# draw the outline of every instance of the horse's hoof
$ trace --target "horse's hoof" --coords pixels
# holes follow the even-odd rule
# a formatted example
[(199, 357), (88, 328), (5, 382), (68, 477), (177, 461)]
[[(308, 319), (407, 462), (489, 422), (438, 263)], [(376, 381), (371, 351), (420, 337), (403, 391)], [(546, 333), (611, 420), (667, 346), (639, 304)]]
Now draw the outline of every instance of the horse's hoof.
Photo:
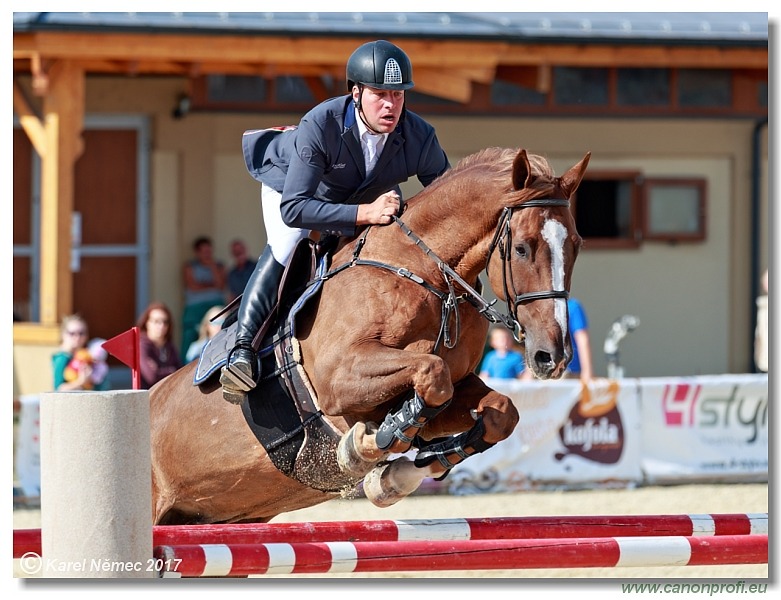
[(343, 473), (355, 478), (361, 479), (374, 468), (381, 457), (376, 460), (367, 460), (361, 455), (356, 438), (356, 430), (362, 436), (368, 433), (368, 429), (367, 424), (360, 422), (354, 425), (340, 440), (337, 447), (337, 463)]
[(416, 468), (413, 462), (403, 455), (391, 462), (385, 463), (377, 466), (366, 475), (363, 482), (363, 488), (365, 496), (376, 506), (382, 508), (391, 506), (415, 491), (419, 486), (426, 474), (426, 470)]

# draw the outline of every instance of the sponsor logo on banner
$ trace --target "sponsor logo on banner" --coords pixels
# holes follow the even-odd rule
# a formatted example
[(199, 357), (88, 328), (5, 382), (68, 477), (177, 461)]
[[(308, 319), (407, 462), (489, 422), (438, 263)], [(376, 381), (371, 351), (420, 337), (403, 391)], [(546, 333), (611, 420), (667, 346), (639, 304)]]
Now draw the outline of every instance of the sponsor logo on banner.
[(695, 410), (697, 399), (701, 391), (702, 386), (698, 384), (677, 384), (673, 385), (666, 385), (662, 397), (662, 407), (665, 419), (665, 423), (669, 426), (693, 426), (695, 422)]
[(567, 452), (555, 453), (555, 458), (560, 461), (569, 455), (577, 455), (588, 460), (604, 464), (615, 464), (620, 460), (624, 446), (624, 428), (617, 404), (619, 388), (618, 382), (612, 380), (606, 388), (593, 390), (584, 384), (582, 388), (579, 400), (572, 408), (567, 419), (559, 431), (559, 437)]
[(701, 433), (714, 442), (734, 441), (753, 443), (758, 441), (763, 430), (767, 429), (768, 413), (768, 396), (741, 393), (741, 386), (737, 385), (726, 387), (708, 387), (704, 393), (702, 384), (675, 383), (665, 386), (662, 397), (662, 409), (664, 413), (665, 424), (669, 427), (697, 427)]

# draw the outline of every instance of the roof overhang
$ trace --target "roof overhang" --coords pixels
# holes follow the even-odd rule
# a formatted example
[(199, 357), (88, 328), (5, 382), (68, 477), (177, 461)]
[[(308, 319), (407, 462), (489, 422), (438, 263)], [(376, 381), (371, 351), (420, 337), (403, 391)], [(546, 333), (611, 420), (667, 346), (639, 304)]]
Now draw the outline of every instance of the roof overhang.
[[(264, 76), (329, 74), (336, 78), (344, 78), (344, 65), (356, 46), (366, 40), (366, 36), (332, 36), (208, 34), (137, 32), (38, 31), (13, 33), (14, 73), (33, 73), (35, 89), (45, 88), (47, 70), (57, 61), (75, 62), (87, 74), (113, 74), (127, 76), (156, 75), (190, 77), (211, 74), (255, 75)], [(394, 39), (409, 54), (414, 66), (417, 91), (465, 103), (470, 99), (472, 83), (490, 83), (501, 66), (504, 72), (515, 70), (520, 79), (533, 79), (541, 90), (549, 80), (549, 69), (555, 66), (593, 67), (650, 67), (768, 69), (768, 46), (681, 44), (624, 43), (502, 40)]]

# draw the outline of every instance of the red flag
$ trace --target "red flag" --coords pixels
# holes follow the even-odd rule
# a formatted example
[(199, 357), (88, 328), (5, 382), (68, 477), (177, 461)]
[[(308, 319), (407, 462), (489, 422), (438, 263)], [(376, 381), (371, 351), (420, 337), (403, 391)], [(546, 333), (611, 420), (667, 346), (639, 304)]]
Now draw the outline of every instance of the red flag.
[(101, 345), (104, 349), (126, 365), (130, 367), (132, 371), (132, 375), (133, 389), (140, 389), (140, 376), (139, 329), (134, 326), (129, 330), (118, 335), (108, 340)]

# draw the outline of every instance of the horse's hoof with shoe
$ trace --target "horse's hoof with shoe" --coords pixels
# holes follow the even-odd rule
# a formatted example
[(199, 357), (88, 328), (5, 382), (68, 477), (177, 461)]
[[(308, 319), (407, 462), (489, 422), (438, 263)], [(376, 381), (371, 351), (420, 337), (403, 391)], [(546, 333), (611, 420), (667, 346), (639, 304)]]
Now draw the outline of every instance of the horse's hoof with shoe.
[(365, 495), (374, 505), (382, 508), (391, 506), (415, 491), (426, 477), (434, 474), (427, 468), (419, 468), (405, 456), (400, 456), (392, 461), (379, 464), (366, 475), (363, 482), (363, 490)]
[(362, 478), (374, 468), (382, 460), (386, 457), (387, 453), (378, 449), (375, 443), (371, 443), (371, 436), (375, 436), (378, 428), (376, 424), (370, 421), (356, 423), (341, 439), (337, 447), (337, 464), (344, 473), (353, 477)]

